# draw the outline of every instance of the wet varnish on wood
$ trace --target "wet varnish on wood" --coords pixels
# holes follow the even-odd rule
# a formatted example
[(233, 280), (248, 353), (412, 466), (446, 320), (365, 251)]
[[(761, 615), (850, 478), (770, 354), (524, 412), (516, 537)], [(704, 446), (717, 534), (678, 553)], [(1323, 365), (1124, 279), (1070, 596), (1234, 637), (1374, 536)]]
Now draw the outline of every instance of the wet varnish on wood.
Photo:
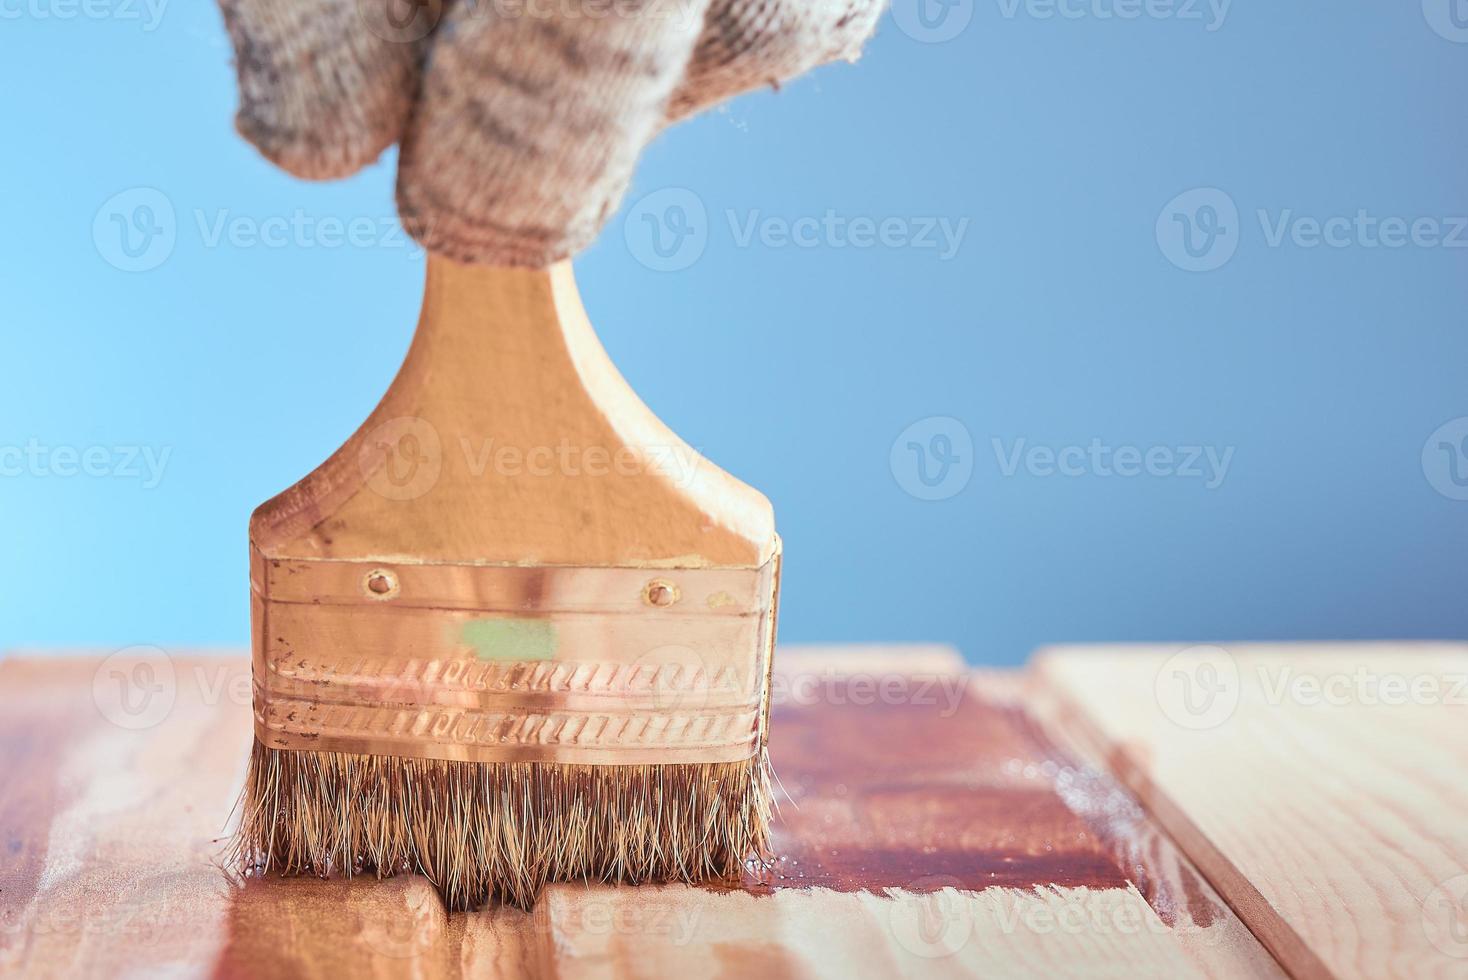
[[(1157, 662), (1142, 670), (1115, 650), (1048, 653), (1031, 672), (972, 672), (944, 648), (782, 649), (770, 744), (782, 790), (774, 868), (741, 880), (693, 887), (551, 886), (530, 914), (502, 908), (449, 916), (426, 880), (232, 880), (216, 863), (250, 735), (248, 669), (243, 656), (12, 657), (0, 662), (0, 828), (0, 971), (53, 977), (172, 972), (187, 976), (929, 976), (1284, 976), (1251, 928), (1299, 975), (1452, 975), (1468, 962), (1404, 937), (1415, 899), (1463, 861), (1463, 841), (1437, 817), (1433, 793), (1399, 794), (1397, 829), (1385, 824), (1389, 801), (1367, 803), (1363, 831), (1402, 834), (1397, 849), (1360, 847), (1352, 865), (1319, 840), (1282, 848), (1278, 840), (1310, 825), (1269, 818), (1266, 800), (1313, 799), (1339, 808), (1338, 792), (1368, 793), (1384, 779), (1296, 771), (1350, 736), (1331, 720), (1312, 738), (1308, 715), (1290, 716), (1283, 744), (1252, 720), (1258, 766), (1214, 755), (1186, 760), (1190, 740), (1151, 725)], [(1380, 715), (1380, 752), (1435, 727)], [(1369, 881), (1391, 916), (1352, 917)], [(1270, 916), (1288, 926), (1311, 959), (1280, 943)], [(1308, 882), (1340, 898), (1309, 908)], [(1347, 816), (1319, 812), (1316, 827), (1349, 827)], [(1293, 652), (1279, 648), (1257, 654), (1289, 664)], [(1442, 831), (1434, 844), (1415, 836), (1414, 826)], [(1237, 884), (1240, 878), (1265, 901), (1263, 912)], [(1339, 952), (1354, 927), (1354, 959)]]

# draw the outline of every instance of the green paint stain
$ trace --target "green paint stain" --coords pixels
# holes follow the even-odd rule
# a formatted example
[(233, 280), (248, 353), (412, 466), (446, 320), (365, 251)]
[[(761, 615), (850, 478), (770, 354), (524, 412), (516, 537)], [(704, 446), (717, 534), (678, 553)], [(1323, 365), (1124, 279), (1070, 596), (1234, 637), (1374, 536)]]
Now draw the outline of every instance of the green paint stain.
[(476, 619), (465, 623), (460, 632), (460, 642), (472, 648), (479, 659), (505, 661), (533, 661), (548, 660), (553, 657), (557, 644), (554, 625), (549, 620), (516, 618)]

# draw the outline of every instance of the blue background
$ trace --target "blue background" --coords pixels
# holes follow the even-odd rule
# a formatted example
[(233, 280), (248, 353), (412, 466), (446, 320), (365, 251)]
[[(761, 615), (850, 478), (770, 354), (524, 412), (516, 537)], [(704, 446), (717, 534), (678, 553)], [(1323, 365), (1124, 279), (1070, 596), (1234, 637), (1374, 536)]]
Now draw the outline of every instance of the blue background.
[[(1460, 95), (1468, 89), (1468, 45), (1436, 34), (1418, 3), (1235, 2), (1222, 24), (1172, 17), (1057, 16), (999, 0), (963, 0), (934, 43), (919, 41), (886, 14), (860, 66), (831, 66), (778, 92), (758, 92), (667, 132), (646, 152), (627, 204), (663, 187), (687, 188), (706, 211), (706, 248), (681, 271), (650, 270), (621, 214), (577, 264), (586, 303), (613, 358), (651, 407), (696, 447), (773, 498), (788, 557), (782, 640), (952, 640), (974, 661), (1010, 663), (1053, 641), (1467, 636), (1468, 504), (1450, 497), (1423, 444), (1442, 423), (1468, 415), (1468, 249), (1270, 246), (1255, 212), (1417, 218), (1468, 216), (1468, 135)], [(170, 453), (163, 479), (23, 473), (0, 478), (0, 646), (244, 645), (248, 635), (245, 526), (251, 508), (319, 463), (366, 415), (395, 372), (416, 318), (423, 258), (396, 236), (368, 247), (206, 245), (197, 221), (280, 216), (392, 219), (392, 158), (341, 184), (306, 184), (273, 169), (231, 131), (235, 79), (214, 6), (173, 0), (154, 30), (122, 17), (60, 19), (47, 0), (26, 0), (0, 17), (0, 227), (0, 446), (145, 446)], [(1210, 446), (1235, 450), (1221, 486), (1183, 476), (1005, 475), (991, 443), (1005, 445)], [(750, 215), (969, 220), (957, 255), (920, 247), (740, 246), (725, 215)], [(1194, 188), (1220, 188), (1239, 209), (1230, 261), (1209, 272), (1182, 271), (1159, 244), (1156, 228), (1169, 200)], [(175, 246), (156, 269), (125, 273), (94, 221), (116, 193), (155, 187), (177, 211)], [(918, 500), (899, 432), (934, 416), (973, 440), (941, 500)]]

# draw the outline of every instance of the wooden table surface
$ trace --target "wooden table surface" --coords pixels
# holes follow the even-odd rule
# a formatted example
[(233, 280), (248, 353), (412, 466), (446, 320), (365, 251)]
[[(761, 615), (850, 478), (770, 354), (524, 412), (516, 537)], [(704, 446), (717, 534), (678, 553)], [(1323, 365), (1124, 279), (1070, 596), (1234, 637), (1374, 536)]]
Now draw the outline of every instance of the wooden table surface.
[(139, 647), (108, 656), (8, 656), (0, 665), (0, 972), (42, 976), (758, 976), (1468, 976), (1468, 831), (1467, 646), (1388, 645), (1075, 648), (1044, 651), (1027, 672), (970, 671), (951, 650), (929, 647), (781, 648), (772, 727), (772, 759), (785, 793), (776, 823), (777, 868), (769, 880), (690, 887), (551, 886), (531, 913), (502, 909), (449, 915), (425, 880), (234, 879), (218, 862), (250, 739), (248, 663), (244, 655), (182, 655)]

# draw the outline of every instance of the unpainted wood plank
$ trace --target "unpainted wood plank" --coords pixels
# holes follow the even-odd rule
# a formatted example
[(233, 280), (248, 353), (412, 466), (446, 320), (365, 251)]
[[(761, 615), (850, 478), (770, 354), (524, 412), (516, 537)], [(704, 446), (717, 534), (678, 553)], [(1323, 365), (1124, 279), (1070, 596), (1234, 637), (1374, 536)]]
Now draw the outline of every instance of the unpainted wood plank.
[(1468, 722), (1468, 645), (1375, 642), (1366, 644), (1180, 646), (1060, 648), (1043, 652), (1034, 662), (1034, 702), (1040, 711), (1108, 762), (1289, 971), (1300, 977), (1468, 977)]

